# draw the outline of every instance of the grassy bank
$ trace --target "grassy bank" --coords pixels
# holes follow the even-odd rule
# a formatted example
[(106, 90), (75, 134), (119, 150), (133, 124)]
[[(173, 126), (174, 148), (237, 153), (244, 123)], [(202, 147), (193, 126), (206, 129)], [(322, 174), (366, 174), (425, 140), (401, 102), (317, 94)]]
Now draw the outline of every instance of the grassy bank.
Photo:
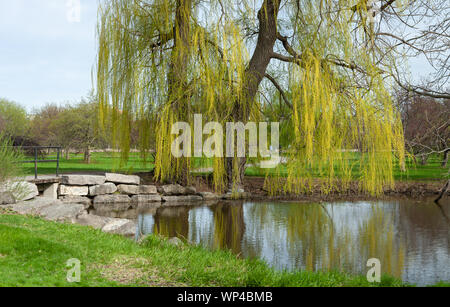
[[(48, 222), (38, 218), (12, 215), (0, 210), (0, 286), (212, 286), (371, 286), (364, 277), (355, 277), (340, 273), (314, 273), (308, 272), (284, 273), (275, 271), (262, 262), (253, 260), (243, 260), (228, 252), (220, 251), (208, 251), (200, 247), (192, 246), (175, 247), (159, 237), (151, 237), (139, 244), (120, 236), (110, 235), (86, 227)], [(72, 258), (80, 259), (82, 266), (81, 284), (70, 284), (66, 281), (67, 269), (65, 263)], [(384, 277), (380, 286), (401, 286), (401, 282), (389, 277)]]
[[(139, 153), (130, 153), (130, 158), (127, 163), (121, 163), (120, 153), (92, 153), (92, 160), (90, 164), (84, 163), (82, 154), (75, 155), (75, 154), (70, 155), (70, 159), (61, 158), (60, 169), (60, 173), (95, 172), (105, 172), (114, 171), (127, 173), (142, 172), (146, 172), (152, 170), (154, 166), (150, 157), (149, 161), (145, 161), (140, 157)], [(403, 172), (397, 167), (394, 171), (394, 176), (396, 180), (405, 181), (433, 181), (445, 179), (449, 169), (441, 167), (441, 156), (432, 156), (426, 165), (416, 164), (410, 158), (407, 162), (407, 171)], [(54, 174), (56, 169), (56, 163), (43, 163), (38, 165), (38, 173), (42, 175), (50, 174)], [(249, 167), (246, 172), (247, 176), (265, 176), (265, 171), (254, 167)], [(198, 159), (194, 161), (197, 168), (204, 168), (211, 165), (210, 161)], [(27, 174), (34, 174), (34, 164), (25, 164), (25, 170)], [(56, 155), (50, 155), (45, 159), (55, 159)], [(353, 163), (358, 163), (358, 157), (355, 156)], [(354, 177), (359, 175), (355, 172)]]

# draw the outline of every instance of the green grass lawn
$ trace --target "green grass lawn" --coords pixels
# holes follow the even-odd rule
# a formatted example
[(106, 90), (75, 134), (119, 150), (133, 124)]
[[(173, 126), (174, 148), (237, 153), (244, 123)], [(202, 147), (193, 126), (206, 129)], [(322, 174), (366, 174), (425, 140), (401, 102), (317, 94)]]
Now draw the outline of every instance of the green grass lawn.
[[(60, 173), (96, 172), (112, 172), (110, 171), (119, 172), (130, 173), (148, 171), (153, 169), (153, 163), (151, 163), (152, 159), (146, 162), (142, 159), (138, 153), (130, 153), (130, 157), (127, 163), (121, 163), (120, 153), (92, 153), (90, 164), (85, 163), (83, 159), (83, 154), (71, 154), (69, 159), (61, 158), (60, 163)], [(38, 163), (38, 174), (42, 175), (55, 174), (56, 168), (56, 163)], [(26, 174), (30, 175), (34, 174), (34, 164), (30, 163), (24, 165)], [(51, 160), (56, 159), (56, 155), (52, 154), (45, 157), (46, 160)]]
[[(107, 234), (87, 227), (49, 222), (39, 218), (13, 215), (9, 215), (0, 210), (0, 286), (174, 286), (234, 286), (238, 287), (267, 286), (375, 286), (366, 281), (365, 277), (348, 275), (343, 273), (277, 272), (260, 261), (239, 259), (229, 251), (208, 251), (200, 247), (187, 245), (177, 247), (170, 244), (165, 240), (154, 236), (148, 238), (139, 244), (120, 236)], [(73, 258), (79, 259), (81, 263), (81, 283), (72, 284), (66, 281), (67, 272), (66, 261)], [(385, 276), (377, 286), (402, 286), (401, 281)]]
[[(442, 160), (441, 156), (433, 156), (428, 159), (428, 162), (425, 166), (414, 162), (411, 158), (406, 159), (406, 171), (401, 171), (398, 163), (394, 169), (394, 179), (400, 181), (441, 181), (448, 177), (449, 169), (450, 166), (444, 167), (441, 166)], [(257, 168), (248, 168), (246, 172), (248, 176), (264, 176), (266, 171)], [(359, 158), (359, 154), (354, 154), (351, 164), (356, 165), (360, 164)], [(321, 176), (317, 168), (312, 168), (312, 176), (318, 178)], [(359, 178), (359, 171), (355, 168), (352, 172), (353, 178)], [(287, 175), (286, 167), (282, 166), (281, 169), (281, 175)], [(340, 171), (336, 166), (335, 171), (336, 175), (339, 176)]]
[[(71, 155), (69, 160), (62, 159), (60, 163), (60, 173), (95, 172), (107, 172), (112, 171), (128, 173), (151, 171), (154, 167), (151, 156), (145, 163), (138, 153), (130, 153), (130, 158), (127, 163), (121, 163), (120, 153), (93, 153), (91, 163), (87, 164), (83, 162), (83, 155)], [(407, 162), (407, 171), (403, 172), (397, 167), (394, 174), (396, 180), (400, 180), (404, 181), (411, 180), (421, 180), (432, 181), (445, 179), (448, 173), (449, 167), (445, 168), (441, 167), (441, 157), (437, 156), (433, 156), (429, 160), (427, 165), (415, 164), (410, 158)], [(40, 163), (38, 166), (38, 173), (42, 175), (49, 174), (54, 174), (56, 169), (56, 163)], [(265, 176), (265, 171), (254, 167), (249, 167), (247, 170), (247, 176)], [(206, 159), (194, 159), (195, 167), (202, 168), (211, 166), (211, 162)], [(25, 170), (28, 175), (34, 174), (34, 164), (24, 164)], [(49, 155), (45, 159), (55, 159), (55, 155)], [(313, 170), (313, 176), (320, 176), (317, 172)], [(355, 161), (357, 162), (358, 157), (354, 157)], [(286, 171), (282, 167), (282, 173)]]

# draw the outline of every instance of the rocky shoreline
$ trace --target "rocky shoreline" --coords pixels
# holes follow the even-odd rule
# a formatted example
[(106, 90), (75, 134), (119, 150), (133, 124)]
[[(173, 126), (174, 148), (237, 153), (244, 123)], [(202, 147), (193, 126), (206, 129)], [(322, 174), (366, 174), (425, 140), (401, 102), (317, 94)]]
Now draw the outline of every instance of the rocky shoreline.
[(95, 175), (62, 175), (60, 183), (46, 183), (44, 187), (39, 187), (35, 184), (27, 182), (15, 183), (21, 187), (20, 192), (7, 192), (8, 186), (4, 186), (0, 191), (0, 206), (18, 214), (39, 216), (49, 221), (73, 223), (92, 227), (108, 233), (124, 235), (130, 237), (135, 236), (137, 227), (135, 220), (112, 218), (101, 215), (91, 214), (112, 211), (124, 211), (137, 208), (140, 204), (144, 204), (148, 207), (175, 206), (214, 200), (219, 200), (221, 197), (213, 193), (207, 192), (197, 192), (194, 187), (185, 187), (175, 184), (161, 186), (149, 185), (141, 185), (141, 180), (139, 176), (107, 173), (103, 176)]
[[(143, 205), (148, 209), (154, 209), (166, 206), (196, 205), (201, 202), (216, 202), (220, 200), (233, 200), (232, 194), (218, 195), (212, 192), (208, 186), (201, 182), (197, 181), (194, 186), (186, 187), (176, 184), (163, 185), (151, 184), (142, 180), (140, 176), (134, 176), (108, 173), (104, 175), (66, 175), (61, 177), (60, 183), (48, 183), (43, 187), (39, 187), (35, 184), (27, 182), (21, 182), (12, 184), (21, 187), (21, 192), (17, 194), (6, 191), (11, 185), (0, 187), (0, 208), (4, 208), (18, 214), (39, 216), (49, 221), (64, 222), (88, 226), (110, 233), (123, 235), (129, 237), (136, 237), (137, 225), (135, 220), (109, 217), (101, 212), (121, 212), (137, 208)], [(375, 198), (351, 190), (345, 194), (335, 193), (323, 195), (313, 190), (310, 194), (300, 195), (285, 195), (270, 197), (264, 189), (263, 178), (246, 178), (246, 189), (250, 192), (240, 194), (239, 198), (253, 201), (312, 201), (316, 202), (336, 200), (367, 200)], [(410, 197), (423, 197), (439, 195), (441, 183), (426, 183), (398, 182), (395, 189), (385, 191), (384, 198), (405, 196)]]

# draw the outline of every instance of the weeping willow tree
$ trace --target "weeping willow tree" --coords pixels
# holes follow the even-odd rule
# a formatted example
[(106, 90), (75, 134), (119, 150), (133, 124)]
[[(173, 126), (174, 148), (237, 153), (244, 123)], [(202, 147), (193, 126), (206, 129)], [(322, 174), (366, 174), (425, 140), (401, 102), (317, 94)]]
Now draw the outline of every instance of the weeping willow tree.
[[(397, 60), (376, 44), (378, 22), (372, 17), (392, 10), (401, 14), (403, 1), (381, 1), (385, 4), (375, 13), (371, 1), (323, 0), (245, 0), (241, 1), (157, 0), (107, 0), (99, 7), (97, 85), (101, 122), (112, 121), (112, 136), (116, 145), (121, 147), (125, 160), (129, 149), (130, 122), (140, 122), (141, 147), (144, 152), (153, 146), (148, 141), (149, 129), (155, 126), (156, 142), (155, 176), (157, 180), (189, 183), (194, 159), (188, 156), (175, 157), (171, 150), (176, 137), (172, 129), (176, 122), (194, 123), (194, 114), (203, 114), (203, 122), (219, 122), (223, 127), (229, 122), (280, 121), (282, 151), (286, 163), (267, 173), (266, 187), (273, 193), (285, 192), (298, 193), (310, 189), (314, 178), (319, 178), (325, 194), (338, 185), (344, 190), (355, 178), (360, 184), (360, 188), (371, 193), (381, 193), (384, 186), (393, 184), (393, 170), (396, 163), (403, 164), (404, 146), (401, 122), (390, 97), (392, 83), (389, 76)], [(242, 191), (244, 174), (248, 160), (237, 155), (228, 158), (219, 153), (212, 158), (214, 184), (217, 191)], [(223, 140), (214, 139), (215, 147)], [(355, 150), (361, 155), (355, 160)], [(287, 172), (287, 180), (281, 179)]]

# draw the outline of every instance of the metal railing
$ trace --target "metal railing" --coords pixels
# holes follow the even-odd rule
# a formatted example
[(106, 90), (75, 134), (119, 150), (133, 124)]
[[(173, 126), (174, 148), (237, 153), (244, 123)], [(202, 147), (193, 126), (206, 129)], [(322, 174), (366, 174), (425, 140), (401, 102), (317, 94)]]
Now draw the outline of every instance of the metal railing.
[[(56, 177), (59, 177), (59, 168), (61, 151), (61, 147), (55, 146), (15, 146), (15, 148), (21, 149), (26, 152), (32, 152), (34, 156), (34, 160), (22, 161), (18, 162), (23, 164), (28, 163), (34, 163), (35, 175), (35, 179), (38, 179), (38, 163), (56, 163)], [(57, 156), (56, 160), (53, 160), (39, 159), (39, 155), (42, 151), (43, 150), (52, 150), (52, 149), (57, 151)]]

